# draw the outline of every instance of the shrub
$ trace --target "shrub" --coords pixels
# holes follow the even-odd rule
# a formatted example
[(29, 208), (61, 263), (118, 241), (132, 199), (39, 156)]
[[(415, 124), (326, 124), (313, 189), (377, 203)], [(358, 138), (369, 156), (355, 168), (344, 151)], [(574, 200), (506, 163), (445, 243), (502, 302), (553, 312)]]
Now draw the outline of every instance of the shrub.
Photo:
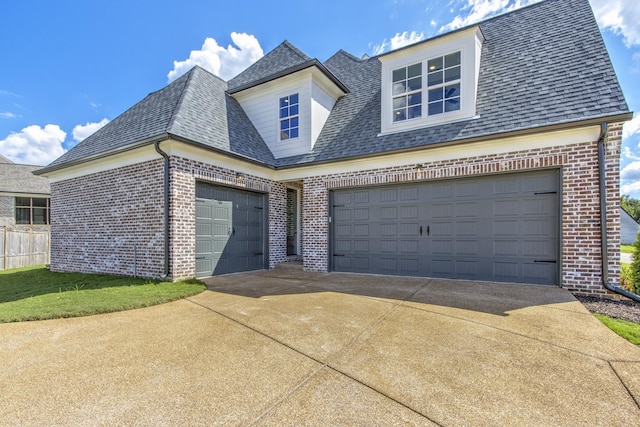
[(625, 274), (624, 270), (626, 269), (622, 265), (621, 272), (621, 286), (631, 292), (638, 294), (640, 291), (640, 234), (639, 232), (633, 247), (633, 258), (632, 262), (628, 267), (628, 274), (627, 278), (624, 278)]

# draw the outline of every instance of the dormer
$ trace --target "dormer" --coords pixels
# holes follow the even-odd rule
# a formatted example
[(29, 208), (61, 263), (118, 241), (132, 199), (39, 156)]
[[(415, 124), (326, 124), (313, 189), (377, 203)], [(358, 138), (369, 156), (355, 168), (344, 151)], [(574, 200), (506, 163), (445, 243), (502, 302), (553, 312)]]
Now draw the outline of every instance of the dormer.
[(382, 74), (381, 79), (381, 133), (386, 134), (427, 127), (440, 124), (470, 119), (476, 115), (476, 101), (481, 50), (484, 38), (479, 27), (473, 27), (409, 46), (380, 56)]
[(228, 93), (237, 100), (275, 157), (280, 158), (303, 154), (311, 151), (337, 99), (346, 94), (349, 90), (318, 60), (309, 58), (286, 41), (230, 82)]

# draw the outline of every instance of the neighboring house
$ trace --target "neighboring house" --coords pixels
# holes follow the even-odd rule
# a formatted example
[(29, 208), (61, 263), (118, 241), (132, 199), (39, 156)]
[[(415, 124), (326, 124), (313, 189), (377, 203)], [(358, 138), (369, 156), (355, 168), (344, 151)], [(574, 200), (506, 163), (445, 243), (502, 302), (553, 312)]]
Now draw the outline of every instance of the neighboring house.
[(373, 58), (359, 59), (341, 50), (324, 62), (311, 58), (286, 41), (227, 83), (197, 66), (161, 90), (151, 94), (39, 172), (52, 180), (52, 270), (101, 272), (177, 279), (275, 267), (293, 255), (302, 256), (304, 270), (350, 272), (498, 281), (561, 286), (578, 293), (603, 294), (598, 162), (603, 162), (608, 236), (608, 277), (615, 285), (619, 280), (619, 160), (622, 124), (633, 116), (627, 107), (588, 0), (549, 0)]
[(48, 229), (49, 223), (50, 188), (49, 179), (34, 175), (33, 172), (43, 167), (36, 166), (16, 164), (0, 154), (0, 227), (15, 228), (30, 228), (34, 227)]
[(41, 166), (36, 166), (16, 164), (0, 154), (0, 270), (7, 268), (20, 267), (45, 263), (49, 260), (50, 189), (49, 180), (44, 177), (34, 175), (33, 171), (41, 169)]
[(640, 224), (625, 210), (621, 206), (620, 211), (620, 235), (621, 233), (620, 242), (622, 244), (631, 245), (635, 243), (638, 233), (640, 230)]

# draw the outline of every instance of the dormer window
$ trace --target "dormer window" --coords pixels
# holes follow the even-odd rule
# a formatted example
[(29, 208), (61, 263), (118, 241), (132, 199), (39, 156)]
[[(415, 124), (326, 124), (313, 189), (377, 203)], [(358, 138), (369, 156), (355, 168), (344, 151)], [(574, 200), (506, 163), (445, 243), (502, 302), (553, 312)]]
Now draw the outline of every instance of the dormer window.
[(392, 90), (393, 96), (393, 121), (395, 122), (422, 117), (422, 64), (418, 63), (410, 66), (397, 69), (393, 71), (393, 85)]
[[(460, 110), (461, 55), (459, 51), (450, 54), (429, 59), (424, 62), (427, 68), (426, 85), (423, 85), (423, 62), (392, 70), (393, 118), (393, 123), (423, 117), (423, 98), (427, 98), (427, 115), (431, 116), (448, 112)], [(425, 96), (423, 96), (423, 86), (427, 87)]]
[(460, 51), (448, 55), (435, 58), (428, 60), (428, 114), (433, 115), (460, 110), (460, 86), (461, 70)]
[(479, 26), (448, 34), (379, 56), (382, 65), (381, 70), (381, 134), (400, 132), (477, 118), (476, 105), (480, 58), (484, 39)]
[(280, 140), (283, 141), (299, 137), (299, 96), (297, 93), (280, 98), (279, 103), (280, 136)]

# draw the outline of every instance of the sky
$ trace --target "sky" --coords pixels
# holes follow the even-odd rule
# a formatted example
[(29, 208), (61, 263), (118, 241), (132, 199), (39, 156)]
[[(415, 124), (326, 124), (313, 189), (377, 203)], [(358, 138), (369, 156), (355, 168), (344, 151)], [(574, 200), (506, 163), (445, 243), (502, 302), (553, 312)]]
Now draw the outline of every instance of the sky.
[[(64, 0), (3, 1), (0, 16), (0, 154), (18, 163), (46, 165), (152, 92), (162, 88), (197, 64), (227, 80), (287, 39), (311, 57), (324, 61), (341, 49), (359, 57), (382, 53), (534, 3), (540, 0), (355, 0), (241, 1), (225, 4), (211, 0)], [(640, 112), (640, 0), (589, 0), (593, 9), (630, 110)], [(640, 114), (634, 113), (634, 118), (624, 126), (621, 162), (621, 193), (640, 200)]]

